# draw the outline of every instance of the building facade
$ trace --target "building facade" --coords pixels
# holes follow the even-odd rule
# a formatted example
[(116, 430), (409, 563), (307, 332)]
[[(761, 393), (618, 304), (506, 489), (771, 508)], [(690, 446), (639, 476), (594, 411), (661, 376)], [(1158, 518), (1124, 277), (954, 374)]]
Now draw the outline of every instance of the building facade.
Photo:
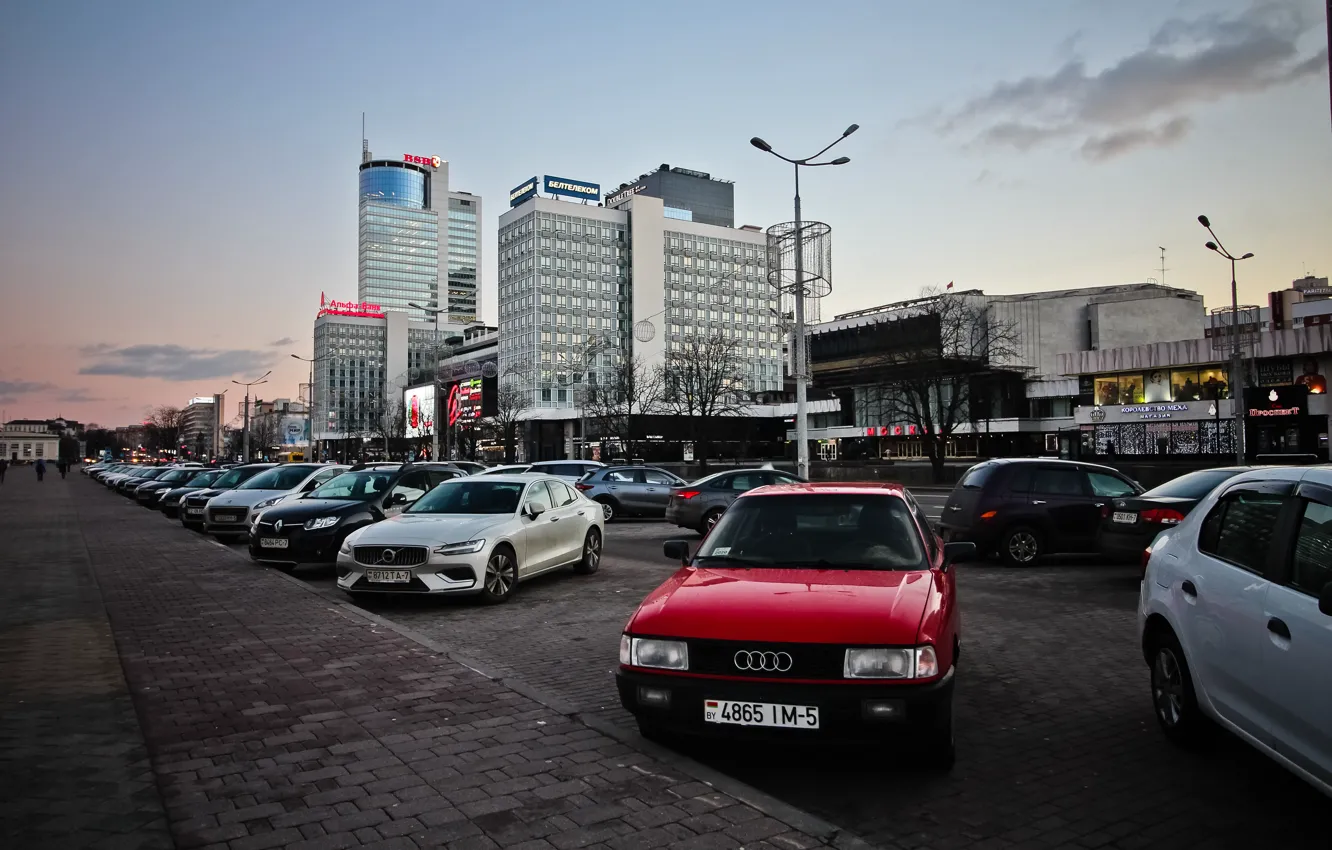
[(54, 464), (59, 458), (59, 448), (60, 432), (53, 430), (49, 420), (12, 420), (0, 426), (0, 456), (12, 463), (35, 463), (39, 458)]
[(716, 179), (703, 172), (662, 164), (657, 170), (643, 174), (636, 181), (623, 183), (615, 190), (606, 195), (605, 206), (614, 209), (625, 208), (635, 195), (662, 199), (664, 217), (734, 229), (734, 186), (733, 182)]
[(224, 413), (222, 395), (192, 398), (182, 411), (180, 419), (179, 441), (186, 454), (193, 459), (208, 460), (220, 457), (224, 451), (221, 442), (223, 429), (222, 425)]
[(437, 156), (404, 155), (402, 159), (373, 159), (364, 151), (359, 172), (358, 239), (358, 295), (360, 302), (373, 303), (388, 311), (405, 312), (419, 320), (433, 318), (427, 311), (411, 307), (411, 303), (444, 309), (444, 320), (460, 324), (476, 320), (479, 307), (481, 255), (479, 228), (482, 213), (480, 196), (449, 190), (449, 163)]

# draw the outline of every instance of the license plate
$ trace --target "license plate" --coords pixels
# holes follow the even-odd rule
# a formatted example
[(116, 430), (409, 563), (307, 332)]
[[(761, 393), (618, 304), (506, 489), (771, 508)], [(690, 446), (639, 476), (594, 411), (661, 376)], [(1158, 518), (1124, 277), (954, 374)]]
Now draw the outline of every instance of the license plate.
[(267, 548), (284, 549), (288, 548), (289, 542), (286, 538), (260, 538), (260, 547)]
[(408, 583), (411, 579), (411, 570), (395, 570), (369, 569), (366, 574), (367, 580), (372, 583)]
[(226, 523), (238, 521), (238, 516), (233, 514), (214, 514), (214, 521)]
[(785, 728), (819, 729), (819, 707), (715, 700), (705, 700), (705, 721), (710, 723)]
[(201, 515), (205, 512), (203, 508), (187, 508), (186, 513), (190, 515)]
[(1115, 523), (1133, 524), (1137, 521), (1138, 515), (1136, 512), (1114, 512), (1112, 519)]

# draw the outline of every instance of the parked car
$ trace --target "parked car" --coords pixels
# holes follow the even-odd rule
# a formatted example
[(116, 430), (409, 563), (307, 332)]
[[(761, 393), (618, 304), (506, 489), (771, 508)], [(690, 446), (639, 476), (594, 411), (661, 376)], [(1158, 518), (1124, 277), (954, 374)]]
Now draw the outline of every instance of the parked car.
[(213, 498), (238, 486), (253, 477), (277, 466), (276, 464), (267, 462), (241, 465), (225, 471), (209, 488), (188, 495), (181, 501), (180, 519), (184, 527), (203, 531), (205, 523), (206, 505)]
[(292, 496), (311, 491), (349, 469), (347, 465), (308, 463), (280, 464), (253, 477), (235, 487), (208, 500), (204, 514), (204, 531), (223, 541), (234, 540), (249, 533), (251, 524), (262, 511)]
[(162, 491), (157, 506), (167, 518), (178, 518), (182, 500), (188, 495), (212, 486), (225, 474), (225, 470), (219, 469), (193, 470), (194, 474), (184, 484)]
[(488, 468), (478, 472), (474, 475), (505, 475), (526, 473), (532, 466), (529, 464), (515, 464), (513, 465), (502, 465)]
[(622, 706), (635, 715), (644, 737), (655, 738), (676, 734), (799, 743), (901, 739), (919, 744), (927, 761), (947, 767), (954, 761), (953, 693), (961, 623), (952, 564), (975, 552), (972, 543), (943, 545), (910, 494), (899, 485), (880, 483), (799, 483), (758, 488), (739, 496), (690, 558), (686, 541), (666, 541), (663, 554), (682, 563), (679, 570), (645, 598), (623, 629), (616, 682)]
[(577, 574), (593, 574), (600, 564), (605, 523), (598, 507), (556, 476), (527, 475), (466, 477), (440, 484), (398, 516), (360, 529), (345, 540), (338, 553), (338, 587), (351, 594), (394, 593), (476, 595), (485, 603), (507, 601), (520, 581), (570, 565)]
[(802, 480), (797, 475), (774, 469), (739, 469), (715, 473), (686, 485), (676, 485), (671, 489), (665, 513), (666, 520), (678, 526), (695, 530), (705, 535), (717, 522), (729, 506), (742, 494), (761, 486), (779, 484), (796, 483)]
[(1002, 459), (982, 462), (969, 468), (949, 495), (938, 526), (945, 541), (973, 541), (982, 554), (997, 554), (1008, 566), (1028, 566), (1049, 553), (1095, 553), (1102, 512), (1113, 500), (1140, 495), (1144, 488), (1113, 468), (1089, 463), (1051, 459)]
[(577, 482), (585, 475), (605, 465), (595, 461), (567, 460), (558, 461), (542, 461), (531, 464), (527, 472), (556, 476), (571, 484)]
[(1161, 531), (1180, 524), (1192, 509), (1218, 485), (1253, 468), (1236, 466), (1202, 470), (1185, 474), (1136, 496), (1115, 499), (1103, 509), (1099, 532), (1098, 551), (1108, 559), (1144, 564), (1143, 554), (1146, 548)]
[(143, 483), (154, 480), (164, 474), (168, 467), (141, 467), (133, 473), (118, 480), (114, 486), (117, 492), (128, 497), (132, 498), (134, 489)]
[(1323, 792), (1332, 797), (1332, 595), (1332, 467), (1268, 468), (1240, 473), (1216, 488), (1178, 525), (1160, 534), (1152, 543), (1140, 589), (1139, 620), (1142, 653), (1151, 671), (1151, 696), (1157, 720), (1167, 739), (1184, 744), (1198, 743), (1210, 722), (1227, 729)]
[(451, 460), (448, 464), (461, 470), (466, 474), (471, 475), (481, 473), (487, 469), (486, 465), (478, 462), (461, 460)]
[(683, 487), (687, 482), (674, 474), (657, 468), (645, 466), (614, 466), (598, 468), (586, 475), (574, 485), (588, 498), (602, 505), (604, 520), (608, 522), (619, 516), (642, 516), (655, 517), (664, 516), (674, 487)]
[(168, 491), (173, 487), (182, 485), (201, 471), (199, 467), (168, 467), (159, 475), (133, 488), (132, 495), (139, 504), (151, 508), (157, 508), (159, 494)]
[(290, 499), (265, 511), (254, 524), (249, 538), (249, 551), (253, 560), (289, 569), (308, 564), (334, 565), (342, 541), (353, 531), (398, 514), (440, 483), (465, 476), (462, 471), (451, 465), (425, 462), (355, 469), (340, 474), (298, 499)]

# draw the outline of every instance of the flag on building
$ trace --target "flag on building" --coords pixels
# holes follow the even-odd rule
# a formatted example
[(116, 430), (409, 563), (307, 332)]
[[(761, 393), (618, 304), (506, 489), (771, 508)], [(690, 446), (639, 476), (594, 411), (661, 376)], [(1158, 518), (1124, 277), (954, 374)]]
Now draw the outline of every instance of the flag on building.
[(946, 286), (946, 289), (952, 290), (954, 286), (954, 282), (950, 281)]

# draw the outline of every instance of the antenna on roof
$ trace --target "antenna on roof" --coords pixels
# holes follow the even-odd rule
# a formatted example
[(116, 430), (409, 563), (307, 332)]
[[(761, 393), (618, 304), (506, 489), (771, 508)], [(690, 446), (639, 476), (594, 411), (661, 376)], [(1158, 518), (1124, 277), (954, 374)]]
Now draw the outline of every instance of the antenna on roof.
[(368, 146), (368, 140), (366, 136), (366, 124), (365, 112), (362, 113), (362, 164), (370, 162), (371, 156)]
[(1160, 273), (1161, 271), (1160, 281), (1161, 285), (1165, 286), (1165, 273), (1167, 270), (1165, 263), (1166, 248), (1158, 246), (1161, 253), (1161, 260)]

